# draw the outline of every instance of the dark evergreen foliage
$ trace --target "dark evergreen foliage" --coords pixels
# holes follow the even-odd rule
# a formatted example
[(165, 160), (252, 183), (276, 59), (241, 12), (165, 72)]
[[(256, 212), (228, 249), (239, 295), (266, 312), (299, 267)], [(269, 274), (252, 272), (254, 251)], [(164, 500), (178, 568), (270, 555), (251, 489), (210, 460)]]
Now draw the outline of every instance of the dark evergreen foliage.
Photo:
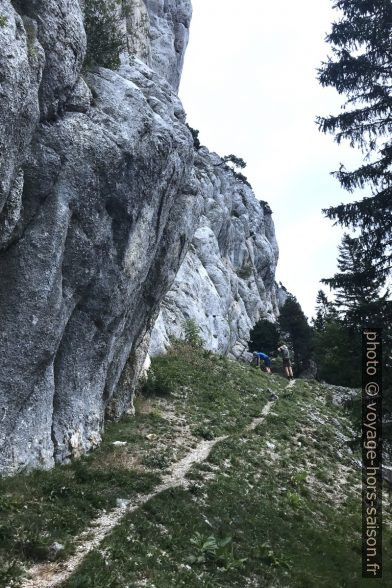
[(351, 332), (349, 328), (341, 321), (333, 318), (328, 318), (320, 329), (315, 326), (314, 349), (314, 355), (318, 370), (318, 377), (322, 380), (332, 384), (351, 387), (361, 387), (361, 334), (358, 332)]
[(322, 85), (335, 87), (339, 93), (348, 96), (340, 115), (317, 118), (321, 131), (334, 134), (337, 143), (346, 138), (352, 146), (358, 146), (365, 155), (364, 163), (357, 170), (347, 171), (343, 166), (334, 174), (344, 188), (351, 192), (358, 188), (368, 188), (368, 195), (361, 200), (328, 208), (324, 211), (327, 217), (346, 227), (360, 227), (363, 244), (372, 244), (374, 256), (378, 258), (376, 269), (378, 275), (385, 275), (391, 267), (392, 249), (392, 142), (390, 138), (392, 128), (392, 0), (335, 0), (334, 7), (342, 13), (340, 19), (333, 24), (331, 33), (326, 37), (332, 48), (332, 57), (319, 69), (319, 80)]
[(246, 163), (243, 159), (232, 154), (223, 157), (223, 161), (226, 163), (231, 163), (237, 168), (243, 169), (245, 168), (247, 164)]
[(198, 150), (202, 147), (201, 143), (199, 139), (199, 130), (193, 128), (188, 124), (186, 124), (187, 127), (190, 132), (191, 132), (195, 149)]
[(250, 338), (249, 349), (251, 352), (256, 351), (264, 352), (270, 355), (276, 352), (280, 338), (279, 330), (276, 324), (271, 322), (266, 319), (261, 319), (250, 333)]
[(321, 280), (335, 291), (335, 304), (341, 317), (347, 325), (356, 330), (370, 326), (375, 327), (382, 327), (384, 320), (384, 313), (392, 303), (388, 302), (389, 290), (382, 291), (386, 281), (386, 274), (379, 276), (377, 260), (374, 256), (374, 250), (359, 238), (350, 237), (347, 233), (342, 239), (342, 243), (339, 247), (338, 267), (340, 271), (331, 278)]
[(317, 332), (323, 329), (327, 321), (334, 318), (337, 318), (337, 313), (335, 308), (333, 304), (327, 297), (323, 290), (319, 290), (317, 295), (316, 302), (316, 317), (313, 322), (313, 325)]
[(372, 249), (367, 247), (360, 239), (344, 235), (339, 251), (338, 266), (339, 271), (331, 278), (322, 280), (325, 284), (329, 285), (336, 295), (333, 302), (329, 301), (324, 292), (320, 291), (317, 297), (317, 314), (314, 322), (315, 332), (315, 355), (319, 370), (319, 376), (332, 384), (361, 387), (361, 352), (362, 332), (363, 328), (381, 328), (383, 332), (383, 342), (384, 352), (383, 361), (385, 401), (387, 406), (392, 396), (392, 379), (390, 375), (392, 344), (392, 303), (388, 298), (385, 275), (379, 276)]
[(252, 188), (252, 186), (246, 176), (245, 176), (241, 173), (234, 170), (232, 170), (234, 175), (236, 178), (238, 180), (245, 184), (251, 188)]
[(84, 11), (84, 22), (87, 38), (87, 49), (85, 61), (85, 67), (89, 68), (94, 65), (105, 67), (109, 69), (117, 69), (120, 65), (120, 54), (125, 48), (125, 37), (121, 32), (121, 21), (118, 3), (116, 0), (86, 0)]
[[(224, 156), (222, 159), (223, 164), (226, 166), (226, 169), (231, 170), (236, 179), (247, 185), (251, 188), (252, 187), (246, 176), (237, 169), (244, 169), (247, 165), (245, 161), (241, 158), (233, 154), (229, 154), (231, 155)], [(230, 163), (232, 165), (226, 165)]]
[(297, 374), (308, 367), (308, 363), (312, 356), (313, 340), (312, 330), (308, 323), (307, 319), (303, 312), (301, 307), (297, 300), (294, 296), (290, 295), (287, 299), (281, 311), (279, 322), (281, 332), (287, 334), (289, 341), (294, 352), (294, 367)]

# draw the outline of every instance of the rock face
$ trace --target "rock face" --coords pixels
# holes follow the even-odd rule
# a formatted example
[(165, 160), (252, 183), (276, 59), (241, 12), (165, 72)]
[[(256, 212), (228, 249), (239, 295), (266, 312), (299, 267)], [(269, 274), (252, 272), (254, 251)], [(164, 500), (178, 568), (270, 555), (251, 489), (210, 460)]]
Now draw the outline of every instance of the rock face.
[[(205, 150), (195, 151), (192, 136), (185, 124), (185, 113), (176, 94), (187, 40), (191, 9), (189, 0), (124, 0), (122, 18), (128, 49), (117, 72), (97, 67), (86, 73), (82, 68), (87, 42), (83, 20), (83, 0), (2, 0), (0, 14), (0, 311), (0, 472), (7, 474), (34, 467), (49, 467), (98, 445), (105, 417), (117, 418), (128, 409), (134, 385), (145, 363), (149, 340), (161, 303), (169, 290), (161, 315), (163, 341), (171, 331), (171, 311), (180, 325), (192, 303), (196, 319), (204, 320), (204, 335), (212, 340), (211, 349), (240, 356), (250, 326), (261, 313), (273, 316), (276, 311), (274, 278), (277, 250), (270, 214), (255, 199), (249, 188), (224, 169), (221, 159)], [(166, 302), (177, 295), (176, 305)], [(170, 291), (180, 267), (182, 272)]]
[(276, 285), (276, 297), (279, 310), (281, 310), (290, 296), (290, 294), (286, 288), (280, 283)]
[[(172, 282), (192, 237), (201, 202), (193, 183), (193, 140), (185, 125), (183, 109), (169, 82), (139, 61), (124, 63), (118, 72), (98, 68), (87, 74), (80, 74), (86, 45), (81, 8), (77, 0), (48, 0), (37, 2), (2, 2), (5, 25), (0, 28), (1, 53), (0, 72), (2, 94), (0, 118), (1, 154), (0, 279), (0, 472), (11, 473), (25, 467), (48, 466), (89, 449), (99, 443), (105, 412), (116, 417), (128, 406), (132, 382), (144, 362), (143, 344), (160, 302)], [(178, 63), (171, 79), (180, 73)]]
[(122, 7), (122, 12), (124, 19), (124, 30), (127, 40), (127, 47), (129, 54), (139, 58), (156, 72), (166, 79), (175, 91), (178, 91), (184, 61), (184, 57), (189, 38), (189, 30), (192, 13), (192, 8), (190, 0), (123, 0)]
[(239, 358), (247, 353), (250, 330), (261, 317), (274, 320), (279, 313), (275, 280), (275, 271), (278, 258), (278, 251), (270, 209), (267, 204), (257, 200), (249, 186), (238, 179), (219, 157), (203, 148), (198, 152), (195, 163), (196, 176), (199, 190), (203, 195), (203, 211), (189, 250), (171, 289), (165, 298), (151, 338), (150, 355), (162, 354), (168, 346), (170, 337), (183, 337), (185, 321), (192, 320), (198, 325), (205, 347), (215, 352)]
[(151, 52), (151, 64), (153, 69), (161, 74), (172, 86), (176, 90), (178, 90), (184, 60), (184, 56), (189, 37), (189, 30), (192, 13), (192, 8), (189, 0), (144, 0), (146, 6), (149, 14), (150, 26)]

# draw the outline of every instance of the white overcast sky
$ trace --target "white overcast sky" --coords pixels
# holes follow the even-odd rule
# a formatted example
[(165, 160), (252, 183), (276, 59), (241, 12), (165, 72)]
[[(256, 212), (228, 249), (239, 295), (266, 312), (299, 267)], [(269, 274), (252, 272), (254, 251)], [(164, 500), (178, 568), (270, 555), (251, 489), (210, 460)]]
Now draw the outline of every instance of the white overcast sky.
[(298, 299), (308, 317), (313, 316), (316, 296), (321, 278), (332, 276), (336, 269), (337, 247), (343, 232), (322, 216), (321, 208), (353, 199), (330, 174), (342, 161), (348, 167), (359, 161), (360, 154), (347, 146), (337, 146), (330, 135), (326, 136), (319, 132), (315, 123), (315, 115), (336, 114), (343, 100), (333, 89), (322, 88), (316, 80), (316, 69), (331, 50), (324, 38), (336, 16), (331, 0), (282, 0), (278, 2), (260, 0), (194, 0), (190, 40), (179, 94), (187, 111), (189, 124), (200, 131), (201, 142), (221, 155), (232, 153), (245, 159), (248, 165), (244, 172), (250, 181), (258, 198), (267, 200), (272, 209), (280, 252), (277, 277)]

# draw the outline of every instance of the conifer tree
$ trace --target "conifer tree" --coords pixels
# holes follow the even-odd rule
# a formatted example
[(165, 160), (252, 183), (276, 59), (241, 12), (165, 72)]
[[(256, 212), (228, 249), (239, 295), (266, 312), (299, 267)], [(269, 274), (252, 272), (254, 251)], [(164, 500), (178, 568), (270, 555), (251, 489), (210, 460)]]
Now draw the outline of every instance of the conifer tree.
[(348, 171), (342, 166), (335, 174), (344, 188), (351, 192), (358, 188), (367, 188), (368, 192), (363, 199), (323, 210), (327, 217), (346, 227), (360, 227), (362, 240), (365, 244), (371, 241), (378, 275), (386, 275), (391, 267), (392, 255), (392, 142), (391, 138), (392, 122), (392, 0), (335, 0), (334, 7), (342, 13), (340, 19), (332, 25), (332, 30), (325, 40), (332, 45), (332, 55), (319, 71), (319, 80), (322, 85), (334, 87), (340, 94), (345, 94), (347, 99), (340, 114), (318, 119), (319, 126), (322, 131), (334, 134), (337, 142), (347, 139), (351, 146), (357, 146), (364, 152), (364, 163), (355, 171)]
[(335, 292), (335, 305), (340, 316), (350, 328), (357, 330), (370, 325), (374, 327), (383, 325), (383, 313), (387, 310), (388, 302), (388, 290), (382, 291), (386, 281), (386, 275), (379, 277), (377, 262), (374, 257), (374, 249), (359, 238), (355, 238), (345, 234), (339, 247), (338, 267), (339, 271), (332, 278), (322, 279), (323, 283), (329, 285)]
[(392, 378), (390, 374), (392, 357), (392, 303), (389, 299), (386, 275), (379, 275), (373, 249), (358, 239), (345, 234), (339, 248), (338, 271), (332, 278), (321, 280), (325, 284), (329, 285), (335, 294), (332, 313), (322, 322), (322, 304), (327, 300), (325, 294), (317, 297), (318, 313), (315, 321), (316, 335), (315, 355), (318, 363), (320, 376), (330, 382), (343, 385), (360, 386), (361, 380), (360, 360), (361, 354), (361, 329), (366, 328), (381, 328), (383, 332), (383, 343), (384, 397), (387, 407), (392, 401)]
[(116, 0), (86, 0), (84, 8), (84, 22), (87, 38), (87, 48), (85, 60), (85, 67), (89, 68), (94, 65), (105, 67), (111, 69), (117, 69), (120, 65), (120, 54), (125, 48), (125, 35), (121, 32), (122, 28), (120, 5)]
[(300, 305), (297, 300), (293, 295), (289, 295), (281, 311), (279, 319), (279, 323), (282, 333), (289, 335), (289, 341), (293, 347), (294, 355), (294, 362), (297, 373), (306, 368), (311, 357), (313, 341), (312, 340), (312, 331), (309, 325)]
[(276, 351), (281, 336), (278, 329), (277, 325), (265, 319), (261, 319), (254, 327), (250, 333), (249, 351), (260, 351), (269, 354)]
[(316, 317), (313, 321), (313, 325), (316, 331), (321, 331), (325, 326), (328, 320), (337, 319), (337, 312), (334, 305), (327, 297), (324, 291), (320, 289), (318, 292), (316, 299)]

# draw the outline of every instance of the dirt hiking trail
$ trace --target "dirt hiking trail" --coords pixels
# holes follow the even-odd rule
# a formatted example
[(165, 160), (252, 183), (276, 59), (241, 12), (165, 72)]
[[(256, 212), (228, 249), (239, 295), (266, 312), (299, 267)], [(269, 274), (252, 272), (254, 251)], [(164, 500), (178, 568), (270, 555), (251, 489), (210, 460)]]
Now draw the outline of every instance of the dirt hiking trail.
[[(215, 445), (227, 439), (228, 435), (210, 440), (203, 440), (182, 459), (172, 466), (170, 473), (163, 477), (162, 482), (149, 494), (140, 495), (130, 503), (128, 501), (109, 512), (103, 514), (99, 517), (77, 537), (75, 553), (66, 560), (50, 563), (38, 564), (28, 569), (26, 578), (21, 584), (21, 588), (50, 588), (58, 586), (69, 578), (90, 552), (98, 547), (104, 539), (121, 521), (127, 515), (135, 511), (159, 494), (171, 488), (186, 485), (186, 476), (193, 465), (204, 462)], [(261, 412), (261, 416), (256, 418), (245, 428), (244, 432), (251, 432), (266, 419), (278, 397), (276, 397), (267, 402)], [(295, 383), (295, 380), (291, 380), (285, 389), (291, 389)]]

